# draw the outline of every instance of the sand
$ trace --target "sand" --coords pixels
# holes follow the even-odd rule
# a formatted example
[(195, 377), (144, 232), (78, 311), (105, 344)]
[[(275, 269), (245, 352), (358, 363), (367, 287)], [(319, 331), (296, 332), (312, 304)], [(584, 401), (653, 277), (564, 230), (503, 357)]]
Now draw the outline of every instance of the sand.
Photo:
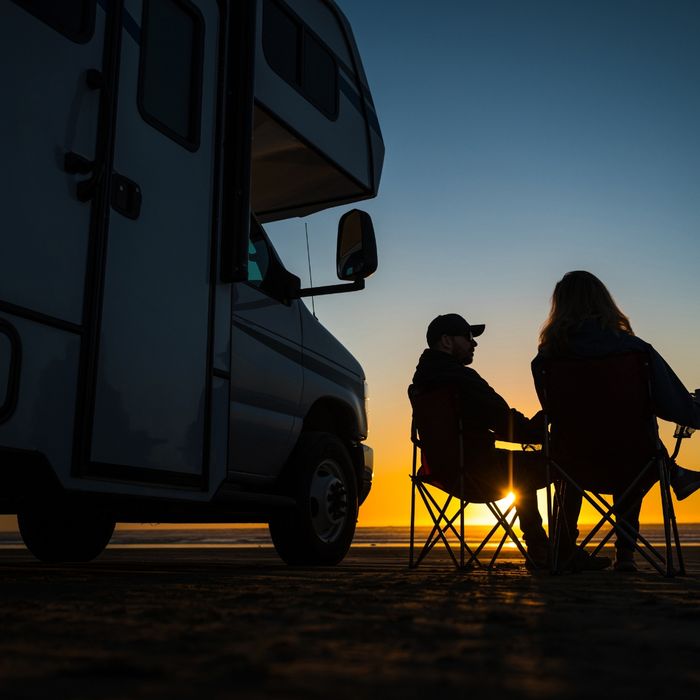
[(493, 572), (456, 572), (438, 557), (416, 571), (407, 571), (405, 548), (354, 548), (341, 566), (326, 569), (286, 568), (270, 548), (140, 549), (111, 547), (93, 564), (56, 567), (38, 563), (22, 549), (0, 550), (0, 698), (21, 698), (331, 698), (448, 696), (565, 698), (574, 697), (696, 698), (700, 690), (700, 548), (687, 549), (690, 576), (668, 580), (650, 572), (622, 576), (609, 571), (556, 577), (529, 574), (518, 559), (505, 561)]

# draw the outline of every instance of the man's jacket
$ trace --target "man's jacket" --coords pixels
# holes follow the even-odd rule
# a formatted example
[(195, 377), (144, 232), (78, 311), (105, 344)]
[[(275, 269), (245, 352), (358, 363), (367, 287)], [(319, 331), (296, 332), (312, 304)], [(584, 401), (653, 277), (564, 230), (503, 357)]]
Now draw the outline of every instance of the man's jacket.
[(542, 424), (539, 413), (529, 421), (521, 412), (509, 407), (507, 402), (474, 370), (461, 364), (449, 354), (437, 350), (427, 349), (421, 355), (411, 384), (407, 390), (411, 401), (417, 394), (446, 386), (454, 386), (458, 393), (465, 431), (471, 446), (470, 453), (476, 457), (494, 450), (496, 439), (509, 442), (532, 443), (541, 443)]

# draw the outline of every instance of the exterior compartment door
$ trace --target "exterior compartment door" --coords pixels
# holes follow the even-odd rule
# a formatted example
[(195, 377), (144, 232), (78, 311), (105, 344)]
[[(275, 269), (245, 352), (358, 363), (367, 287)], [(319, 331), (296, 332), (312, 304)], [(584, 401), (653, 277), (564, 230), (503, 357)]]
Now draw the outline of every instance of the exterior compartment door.
[(0, 5), (0, 82), (4, 91), (0, 120), (6, 144), (2, 156), (3, 179), (0, 194), (3, 220), (0, 232), (0, 303), (25, 316), (38, 313), (76, 326), (82, 323), (85, 271), (90, 228), (91, 204), (77, 199), (76, 185), (90, 174), (69, 174), (64, 169), (64, 156), (71, 151), (83, 157), (88, 165), (95, 157), (101, 91), (89, 87), (86, 78), (88, 70), (102, 71), (106, 16), (95, 0), (65, 0), (59, 4), (37, 0), (18, 0)]

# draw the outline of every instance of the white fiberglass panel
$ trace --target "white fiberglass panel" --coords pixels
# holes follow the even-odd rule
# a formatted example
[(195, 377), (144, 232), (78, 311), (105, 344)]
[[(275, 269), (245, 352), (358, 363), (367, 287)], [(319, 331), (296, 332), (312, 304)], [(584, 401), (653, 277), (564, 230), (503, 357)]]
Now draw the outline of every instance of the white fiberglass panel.
[(14, 326), (20, 338), (22, 350), (22, 359), (17, 407), (11, 417), (0, 426), (0, 446), (4, 447), (37, 451), (45, 456), (60, 479), (65, 480), (70, 475), (79, 351), (79, 336), (23, 319), (9, 316), (3, 316)]
[(101, 68), (105, 15), (101, 7), (97, 7), (94, 35), (86, 44), (75, 43), (12, 2), (0, 4), (0, 83), (3, 87), (3, 106), (0, 112), (0, 129), (4, 135), (6, 146), (3, 150), (3, 176), (0, 197), (3, 221), (0, 233), (0, 299), (75, 323), (81, 322), (87, 245), (89, 234), (90, 204), (77, 201), (76, 183), (90, 175), (70, 175), (63, 170), (63, 157), (71, 150), (90, 160), (94, 158), (100, 92), (89, 89), (85, 81), (86, 70)]

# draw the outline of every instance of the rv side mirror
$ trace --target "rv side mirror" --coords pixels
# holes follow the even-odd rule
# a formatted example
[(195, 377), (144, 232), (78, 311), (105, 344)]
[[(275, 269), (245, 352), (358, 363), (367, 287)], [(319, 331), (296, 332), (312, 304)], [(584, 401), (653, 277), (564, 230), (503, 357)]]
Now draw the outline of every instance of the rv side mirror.
[(376, 242), (373, 225), (370, 215), (364, 211), (353, 209), (342, 216), (339, 222), (337, 245), (337, 274), (339, 279), (349, 281), (357, 281), (365, 279), (376, 271), (378, 263), (377, 257)]

